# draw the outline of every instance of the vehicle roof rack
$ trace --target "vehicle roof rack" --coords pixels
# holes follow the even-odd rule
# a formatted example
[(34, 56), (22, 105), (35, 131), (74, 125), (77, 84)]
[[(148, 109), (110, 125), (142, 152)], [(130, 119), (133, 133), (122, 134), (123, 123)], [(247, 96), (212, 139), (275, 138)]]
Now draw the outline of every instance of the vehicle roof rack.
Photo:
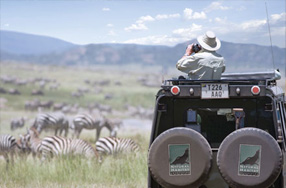
[(226, 73), (222, 74), (221, 80), (265, 80), (269, 81), (278, 80), (281, 78), (281, 75), (279, 71), (278, 70), (274, 70), (272, 71), (255, 72), (239, 73)]
[(238, 73), (223, 73), (221, 79), (217, 80), (198, 80), (182, 79), (178, 79), (172, 78), (174, 79), (165, 80), (162, 85), (192, 85), (202, 83), (223, 82), (221, 83), (226, 82), (236, 84), (241, 84), (250, 85), (259, 84), (267, 85), (271, 84), (272, 85), (276, 85), (276, 80), (280, 80), (281, 76), (280, 72), (277, 70), (275, 70), (271, 71), (258, 72)]

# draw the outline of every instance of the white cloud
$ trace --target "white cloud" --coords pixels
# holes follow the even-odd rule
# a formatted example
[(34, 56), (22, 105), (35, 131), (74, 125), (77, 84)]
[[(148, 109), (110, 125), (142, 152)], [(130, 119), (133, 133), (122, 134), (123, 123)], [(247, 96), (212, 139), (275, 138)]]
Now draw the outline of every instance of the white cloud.
[(108, 24), (105, 26), (109, 27), (113, 27), (113, 24)]
[(223, 7), (222, 2), (212, 2), (209, 6), (204, 9), (206, 12), (210, 12), (216, 10), (228, 10), (233, 8), (231, 7), (224, 6)]
[(152, 16), (148, 15), (147, 16), (143, 16), (139, 18), (136, 22), (136, 23), (140, 24), (141, 23), (153, 21), (155, 21), (155, 20)]
[(168, 19), (170, 17), (166, 14), (159, 14), (155, 17), (157, 21), (158, 20)]
[(173, 31), (173, 35), (174, 34), (177, 36), (184, 38), (185, 40), (189, 40), (197, 37), (200, 32), (201, 34), (202, 29), (202, 25), (198, 25), (193, 23), (190, 27), (186, 28), (180, 28)]
[(156, 20), (151, 16), (149, 15), (146, 16), (142, 16), (135, 22), (137, 23), (130, 25), (132, 26), (127, 27), (123, 30), (128, 31), (130, 31), (128, 32), (135, 30), (137, 31), (142, 30), (148, 30), (148, 28), (145, 24), (145, 22), (151, 22)]
[(110, 11), (110, 8), (105, 8), (107, 7), (103, 8), (102, 7), (102, 11)]
[[(193, 23), (187, 27), (178, 28), (173, 30), (171, 34), (166, 35), (154, 36), (147, 36), (145, 37), (132, 39), (124, 42), (127, 43), (148, 44), (151, 45), (173, 45), (193, 39), (202, 34), (207, 30), (211, 30), (215, 32), (218, 37), (222, 40), (230, 41), (235, 42), (257, 43), (265, 45), (268, 45), (265, 39), (269, 40), (268, 39), (269, 36), (267, 27), (267, 23), (266, 19), (252, 19), (240, 21), (235, 21), (229, 20), (227, 16), (207, 18), (206, 11), (198, 12), (194, 12), (191, 8), (186, 8), (182, 17), (189, 20), (200, 19), (209, 19), (206, 20), (209, 24), (207, 28), (202, 25), (204, 24), (197, 24)], [(277, 41), (275, 45), (281, 46), (285, 46), (285, 44), (280, 44), (281, 42), (277, 39), (281, 38), (285, 39), (285, 33), (286, 29), (285, 24), (286, 18), (286, 14), (284, 11), (283, 13), (273, 14), (269, 17), (270, 20), (271, 34), (273, 38), (273, 41)], [(147, 23), (153, 21), (157, 21), (164, 20), (172, 18), (171, 14), (159, 14), (153, 17), (144, 16), (138, 19), (135, 24), (133, 24), (129, 27), (125, 28), (126, 31), (137, 30), (147, 30)], [(216, 10), (227, 10), (232, 8), (230, 7), (226, 7), (219, 3), (218, 2)], [(178, 18), (182, 16), (178, 14), (173, 14), (173, 18)], [(237, 10), (237, 8), (233, 6), (233, 10)]]
[(274, 14), (270, 16), (270, 22), (274, 24), (278, 22), (284, 22), (285, 25), (286, 17), (286, 13), (284, 12), (280, 14)]
[(137, 30), (137, 31), (142, 30), (147, 30), (148, 29), (145, 24), (140, 23), (138, 24), (133, 24), (130, 26), (125, 28), (124, 30), (126, 31), (130, 31)]
[[(269, 35), (267, 27), (267, 23), (266, 19), (248, 20), (241, 22), (230, 22), (226, 17), (224, 18), (217, 17), (212, 20), (217, 24), (209, 29), (212, 30), (216, 33), (221, 35), (224, 36), (228, 35), (229, 36), (234, 34), (235, 33), (239, 33), (242, 37), (242, 35), (245, 36), (245, 39), (249, 40), (253, 38), (253, 34), (255, 34), (256, 38), (262, 38)], [(270, 22), (271, 35), (274, 37), (275, 36), (285, 36), (285, 13), (280, 13), (282, 14), (277, 14), (271, 15)]]
[(266, 24), (267, 24), (266, 20), (250, 20), (239, 23), (231, 22), (225, 17), (223, 18), (217, 17), (213, 19), (215, 20), (216, 25), (209, 30), (212, 30), (216, 32), (216, 33), (223, 34), (229, 34), (238, 32), (247, 34), (248, 33), (251, 35), (260, 31), (269, 31), (265, 29)]
[(172, 37), (170, 37), (166, 35), (159, 35), (155, 36), (149, 36), (140, 38), (132, 39), (125, 41), (124, 43), (138, 44), (153, 45), (174, 45), (180, 43), (178, 42), (183, 42), (185, 41), (180, 38)]
[(213, 20), (217, 23), (220, 24), (227, 24), (227, 17), (222, 18), (217, 17)]
[(199, 13), (200, 12), (193, 12), (193, 10), (189, 8), (185, 8), (183, 12), (184, 14), (184, 18), (188, 20), (195, 19), (206, 19), (207, 17), (205, 13), (204, 11), (203, 13), (203, 11)]
[(176, 13), (178, 14), (168, 14), (170, 15), (164, 14), (159, 14), (154, 18), (157, 20), (169, 19), (174, 18), (180, 18), (180, 14)]
[(143, 30), (148, 30), (148, 27), (146, 25), (147, 22), (151, 22), (165, 19), (178, 18), (180, 17), (180, 14), (158, 14), (155, 18), (149, 15), (143, 16), (142, 16), (137, 20), (136, 20), (135, 24), (133, 24), (130, 26), (125, 28), (125, 31), (129, 31), (138, 30), (136, 31)]
[(201, 13), (195, 12), (193, 16), (193, 19), (206, 19), (207, 18), (206, 14), (202, 11)]
[(170, 14), (169, 17), (170, 18), (180, 18), (180, 14), (178, 13), (174, 14)]
[(255, 30), (262, 26), (263, 26), (267, 23), (266, 20), (252, 20), (244, 22), (241, 24), (240, 25), (243, 30), (248, 30), (253, 29)]
[(157, 20), (168, 19), (169, 18), (168, 15), (164, 14), (160, 14), (155, 17)]
[(192, 17), (193, 10), (188, 8), (185, 8), (183, 12), (184, 12), (184, 17), (187, 19), (191, 19)]

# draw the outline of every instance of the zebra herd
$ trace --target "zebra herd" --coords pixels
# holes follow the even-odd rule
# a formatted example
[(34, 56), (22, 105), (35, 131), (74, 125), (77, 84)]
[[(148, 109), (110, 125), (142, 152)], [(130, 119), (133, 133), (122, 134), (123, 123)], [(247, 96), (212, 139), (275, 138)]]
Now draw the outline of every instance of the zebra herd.
[[(124, 138), (116, 138), (117, 129), (111, 121), (104, 118), (95, 119), (91, 115), (83, 114), (76, 115), (71, 123), (62, 112), (58, 112), (56, 113), (44, 113), (38, 114), (32, 126), (28, 129), (26, 135), (20, 135), (20, 137), (17, 141), (12, 135), (0, 135), (0, 155), (4, 156), (8, 166), (9, 160), (14, 161), (14, 155), (22, 156), (26, 156), (31, 153), (32, 153), (33, 158), (40, 158), (43, 163), (47, 158), (51, 158), (55, 156), (68, 155), (80, 155), (89, 159), (92, 158), (98, 159), (99, 162), (102, 162), (102, 155), (115, 155), (118, 153), (135, 152), (139, 152), (139, 147), (132, 139)], [(83, 129), (96, 129), (96, 139), (95, 148), (88, 142), (78, 138), (82, 130)], [(47, 136), (43, 138), (40, 138), (40, 133), (46, 129), (51, 129), (55, 130), (55, 136)], [(110, 132), (110, 137), (105, 137), (99, 138), (100, 132), (103, 127), (106, 127)], [(74, 129), (74, 133), (72, 138), (67, 138), (69, 128)], [(65, 137), (60, 136), (64, 130)]]
[(89, 143), (81, 139), (76, 139), (68, 138), (57, 136), (47, 136), (41, 139), (37, 131), (34, 127), (31, 127), (26, 134), (17, 141), (12, 135), (0, 135), (0, 155), (3, 155), (7, 163), (6, 168), (8, 168), (9, 160), (9, 154), (13, 164), (15, 154), (27, 157), (28, 154), (32, 153), (34, 160), (37, 156), (43, 163), (46, 159), (50, 159), (55, 156), (71, 155), (73, 156), (78, 155), (83, 156), (88, 159), (96, 159), (102, 164), (102, 156), (107, 155), (115, 155), (119, 153), (139, 152), (139, 147), (132, 139), (126, 138), (104, 137), (99, 139), (96, 143), (95, 148)]
[[(58, 111), (59, 112), (45, 113), (41, 113), (37, 115), (34, 121), (32, 126), (40, 133), (44, 130), (55, 130), (55, 135), (59, 135), (61, 136), (63, 132), (65, 137), (67, 137), (70, 128), (73, 132), (73, 137), (79, 138), (80, 134), (83, 129), (91, 130), (96, 129), (96, 136), (95, 140), (98, 140), (102, 129), (104, 127), (108, 129), (111, 137), (116, 137), (118, 129), (122, 123), (120, 121), (116, 121), (100, 116), (94, 117), (89, 114), (78, 114), (72, 118), (68, 117), (62, 112)], [(23, 118), (17, 119), (13, 119), (11, 122), (11, 129), (12, 131), (18, 128), (22, 128), (25, 123), (25, 118), (21, 117)]]

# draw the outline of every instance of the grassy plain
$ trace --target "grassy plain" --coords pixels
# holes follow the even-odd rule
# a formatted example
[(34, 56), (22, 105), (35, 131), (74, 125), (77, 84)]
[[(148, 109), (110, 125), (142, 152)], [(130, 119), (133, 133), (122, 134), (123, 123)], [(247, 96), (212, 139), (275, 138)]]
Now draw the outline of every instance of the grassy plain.
[[(130, 65), (111, 67), (100, 66), (92, 67), (74, 67), (52, 66), (43, 66), (27, 64), (18, 64), (10, 62), (1, 62), (0, 76), (7, 76), (22, 79), (45, 78), (54, 80), (61, 85), (57, 90), (50, 90), (48, 85), (44, 90), (44, 96), (31, 96), (31, 91), (35, 89), (39, 89), (39, 85), (35, 84), (29, 84), (25, 86), (15, 86), (15, 84), (4, 84), (0, 81), (0, 87), (7, 89), (16, 88), (21, 92), (21, 95), (0, 94), (0, 134), (8, 133), (18, 137), (19, 134), (25, 134), (26, 128), (30, 126), (37, 113), (24, 110), (24, 105), (26, 101), (30, 101), (36, 98), (42, 101), (52, 100), (56, 103), (78, 104), (81, 108), (85, 108), (90, 104), (96, 102), (101, 104), (110, 105), (114, 109), (118, 111), (124, 111), (125, 105), (138, 106), (146, 108), (153, 108), (155, 101), (155, 95), (160, 87), (150, 87), (142, 86), (138, 81), (139, 78), (157, 78), (156, 82), (161, 79), (161, 68), (152, 66), (148, 67), (142, 67)], [(30, 155), (27, 160), (16, 159), (14, 166), (7, 171), (5, 169), (5, 161), (0, 158), (0, 187), (71, 187), (122, 188), (136, 188), (147, 187), (147, 153), (149, 141), (150, 129), (145, 129), (140, 127), (136, 130), (137, 125), (133, 125), (136, 131), (119, 130), (118, 136), (133, 138), (140, 146), (141, 150), (139, 155), (122, 155), (115, 158), (111, 157), (107, 157), (101, 165), (96, 162), (80, 158), (67, 158), (65, 157), (42, 164), (38, 160), (34, 160)], [(10, 131), (10, 122), (12, 118), (17, 118), (23, 116), (29, 118), (24, 128), (19, 129), (13, 132)], [(95, 131), (83, 131), (80, 137), (94, 145)], [(73, 98), (70, 94), (79, 88), (87, 88), (91, 91), (80, 98)], [(100, 87), (87, 85), (84, 80), (96, 81), (105, 80), (111, 81), (109, 85)], [(282, 78), (277, 84), (285, 88), (285, 78)], [(113, 98), (109, 100), (104, 99), (106, 94), (112, 94)], [(176, 75), (180, 75), (180, 73), (174, 71), (170, 74)], [(108, 135), (107, 129), (102, 136)], [(119, 81), (122, 85), (114, 84)], [(165, 76), (166, 79), (173, 76)], [(101, 89), (103, 92), (96, 92)], [(126, 118), (134, 118), (132, 117), (123, 117)], [(51, 133), (43, 133), (47, 135)]]
[[(56, 104), (64, 102), (71, 105), (78, 104), (80, 108), (86, 109), (87, 105), (96, 102), (100, 104), (109, 105), (115, 110), (119, 111), (123, 111), (126, 105), (135, 106), (140, 106), (144, 108), (153, 108), (155, 100), (155, 95), (159, 87), (150, 87), (142, 86), (138, 81), (139, 78), (156, 77), (160, 78), (156, 67), (135, 67), (131, 66), (119, 67), (107, 67), (101, 66), (89, 68), (77, 67), (42, 66), (27, 64), (19, 64), (8, 62), (2, 62), (0, 76), (7, 76), (22, 80), (37, 78), (42, 78), (54, 80), (60, 84), (57, 90), (49, 90), (50, 82), (43, 90), (45, 95), (41, 96), (32, 96), (31, 91), (35, 89), (40, 89), (38, 83), (24, 86), (17, 86), (14, 84), (8, 84), (0, 83), (0, 87), (8, 90), (12, 88), (18, 89), (22, 95), (1, 94), (0, 99), (0, 134), (11, 134), (18, 138), (20, 134), (26, 134), (26, 127), (29, 127), (38, 112), (25, 111), (24, 106), (26, 101), (31, 101), (37, 98), (41, 101), (53, 100)], [(132, 187), (147, 187), (147, 154), (150, 130), (139, 128), (137, 131), (119, 130), (118, 136), (133, 138), (139, 145), (141, 149), (139, 155), (122, 155), (115, 158), (111, 157), (107, 157), (101, 165), (95, 161), (79, 158), (62, 158), (41, 164), (39, 160), (35, 160), (30, 156), (25, 160), (17, 158), (13, 167), (6, 171), (5, 168), (5, 162), (0, 156), (0, 187), (95, 187), (99, 188), (104, 187)], [(10, 119), (22, 117), (23, 116), (29, 119), (26, 123), (25, 127), (12, 132), (10, 129)], [(80, 137), (89, 142), (94, 146), (95, 131), (83, 131)], [(70, 95), (79, 88), (87, 88), (91, 91), (87, 93), (83, 97), (75, 98)], [(85, 79), (95, 83), (102, 80), (109, 80), (110, 84), (100, 87), (98, 85), (94, 86), (85, 83)], [(112, 99), (106, 100), (105, 94), (112, 94)], [(103, 136), (108, 135), (108, 130), (103, 130)], [(53, 133), (44, 133), (45, 136)], [(96, 90), (102, 90), (99, 94)], [(120, 81), (120, 85), (115, 83)]]

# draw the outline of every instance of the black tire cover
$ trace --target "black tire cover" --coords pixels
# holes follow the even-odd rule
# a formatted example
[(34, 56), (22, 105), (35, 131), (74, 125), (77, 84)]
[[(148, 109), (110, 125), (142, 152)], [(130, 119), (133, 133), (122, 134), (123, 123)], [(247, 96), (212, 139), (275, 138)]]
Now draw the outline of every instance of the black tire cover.
[(242, 188), (265, 188), (271, 186), (275, 181), (279, 175), (281, 171), (282, 165), (282, 153), (280, 148), (278, 144), (274, 138), (267, 132), (257, 128), (243, 128), (233, 132), (225, 138), (219, 148), (217, 156), (217, 164), (220, 172), (223, 177), (230, 187), (237, 188), (237, 187)]
[[(148, 166), (153, 177), (158, 183), (164, 187), (169, 188), (169, 187), (176, 188), (182, 188), (186, 187), (191, 188), (196, 188), (203, 184), (208, 177), (209, 172), (211, 168), (212, 158), (212, 151), (210, 146), (206, 139), (199, 133), (191, 129), (182, 127), (173, 128), (166, 131), (161, 134), (155, 139), (150, 148), (148, 156)], [(189, 152), (189, 156), (186, 160), (190, 162), (189, 170), (189, 173), (183, 174), (171, 174), (171, 163), (178, 163), (180, 157), (182, 159), (185, 155), (187, 150)], [(182, 147), (180, 146), (190, 148), (185, 150), (184, 154), (178, 157), (172, 162), (168, 155), (172, 152), (171, 148), (176, 148), (177, 146)]]

